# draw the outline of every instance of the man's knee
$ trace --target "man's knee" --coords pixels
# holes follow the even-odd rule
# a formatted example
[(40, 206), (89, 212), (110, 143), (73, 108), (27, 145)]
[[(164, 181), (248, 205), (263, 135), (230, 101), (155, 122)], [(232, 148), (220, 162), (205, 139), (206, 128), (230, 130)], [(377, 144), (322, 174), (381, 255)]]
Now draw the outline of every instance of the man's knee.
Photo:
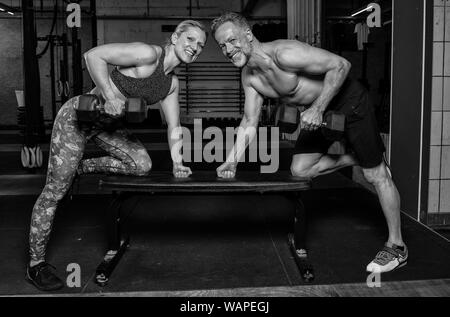
[(306, 154), (304, 155), (295, 155), (292, 161), (290, 168), (292, 175), (298, 177), (303, 177), (312, 178), (317, 176), (317, 172), (314, 166), (320, 160), (320, 156), (314, 155), (310, 155)]
[(311, 178), (316, 176), (311, 166), (293, 166), (292, 164), (290, 169), (293, 176), (300, 177)]

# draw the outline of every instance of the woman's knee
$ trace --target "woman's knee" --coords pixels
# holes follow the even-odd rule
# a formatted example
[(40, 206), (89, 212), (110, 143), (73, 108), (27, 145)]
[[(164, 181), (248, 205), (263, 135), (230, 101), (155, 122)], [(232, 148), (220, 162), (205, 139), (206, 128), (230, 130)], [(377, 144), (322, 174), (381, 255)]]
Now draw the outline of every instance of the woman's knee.
[(151, 170), (152, 166), (152, 162), (150, 157), (147, 151), (143, 150), (138, 152), (140, 154), (134, 157), (134, 162), (136, 175), (147, 175)]

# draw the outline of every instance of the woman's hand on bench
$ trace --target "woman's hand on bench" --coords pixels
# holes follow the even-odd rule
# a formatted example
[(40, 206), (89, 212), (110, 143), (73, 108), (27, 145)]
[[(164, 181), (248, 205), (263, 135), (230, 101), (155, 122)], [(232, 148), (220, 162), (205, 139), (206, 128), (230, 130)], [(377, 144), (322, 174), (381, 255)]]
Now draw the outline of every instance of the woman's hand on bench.
[(177, 178), (185, 178), (189, 177), (192, 173), (191, 169), (190, 168), (185, 166), (180, 163), (174, 163), (173, 171), (173, 175)]

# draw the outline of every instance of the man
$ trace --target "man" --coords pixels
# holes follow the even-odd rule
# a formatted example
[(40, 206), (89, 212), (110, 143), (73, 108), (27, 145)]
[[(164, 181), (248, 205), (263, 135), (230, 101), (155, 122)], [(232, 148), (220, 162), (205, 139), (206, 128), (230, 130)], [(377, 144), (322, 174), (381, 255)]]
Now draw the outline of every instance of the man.
[[(301, 114), (301, 123), (302, 129), (296, 144), (291, 169), (292, 175), (304, 177), (315, 177), (333, 172), (341, 168), (358, 164), (362, 167), (364, 176), (375, 188), (388, 225), (389, 237), (384, 247), (366, 268), (368, 272), (384, 273), (406, 264), (408, 252), (402, 238), (400, 216), (400, 197), (384, 162), (384, 148), (369, 101), (367, 91), (358, 83), (347, 78), (351, 66), (349, 62), (343, 58), (325, 50), (313, 47), (299, 41), (281, 40), (265, 43), (259, 42), (254, 36), (247, 21), (238, 14), (229, 12), (214, 20), (211, 27), (213, 35), (225, 56), (237, 67), (242, 68), (242, 83), (245, 94), (244, 116), (241, 122), (236, 142), (226, 161), (217, 170), (218, 177), (231, 178), (235, 176), (237, 163), (255, 134), (264, 97), (277, 98), (286, 103), (309, 107)], [(322, 124), (323, 116), (326, 110), (339, 110), (346, 115), (346, 126), (345, 137), (355, 153), (336, 156), (327, 155), (327, 151), (332, 142), (326, 139), (319, 128)], [(245, 142), (246, 134), (249, 138), (249, 143)]]

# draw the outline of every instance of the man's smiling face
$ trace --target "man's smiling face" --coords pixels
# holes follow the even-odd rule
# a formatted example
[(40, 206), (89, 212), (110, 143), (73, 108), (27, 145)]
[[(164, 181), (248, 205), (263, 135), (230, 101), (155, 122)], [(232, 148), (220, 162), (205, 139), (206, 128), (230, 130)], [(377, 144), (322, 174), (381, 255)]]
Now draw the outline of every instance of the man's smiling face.
[(242, 28), (232, 22), (227, 22), (218, 27), (214, 35), (216, 40), (224, 55), (237, 67), (242, 67), (246, 65), (250, 57), (251, 51), (251, 32), (248, 30)]

